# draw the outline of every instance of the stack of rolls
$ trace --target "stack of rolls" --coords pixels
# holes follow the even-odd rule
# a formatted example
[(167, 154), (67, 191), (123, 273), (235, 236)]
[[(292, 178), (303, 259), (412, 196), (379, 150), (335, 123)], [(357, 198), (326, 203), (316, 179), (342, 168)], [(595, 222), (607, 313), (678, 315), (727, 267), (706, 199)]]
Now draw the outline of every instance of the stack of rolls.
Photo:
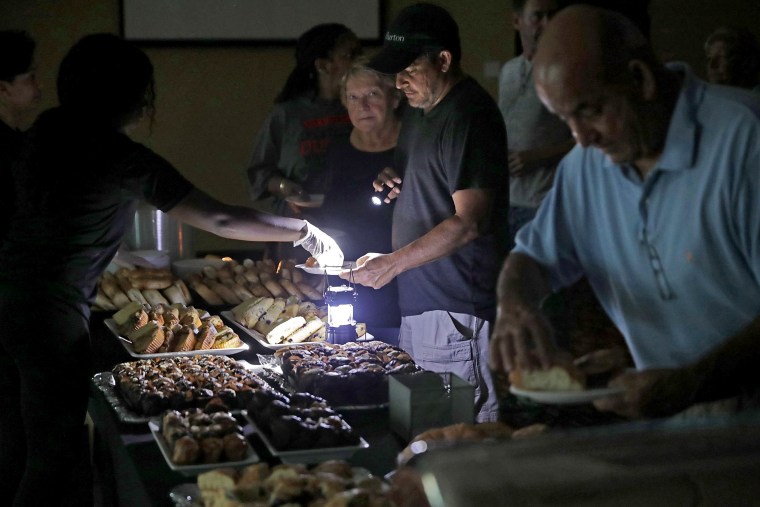
[(112, 273), (107, 271), (102, 274), (98, 284), (95, 300), (92, 308), (97, 311), (111, 311), (123, 308), (131, 302), (137, 302), (145, 305), (170, 304), (177, 304), (188, 305), (192, 303), (192, 297), (186, 284), (180, 279), (176, 277), (168, 270), (137, 267), (133, 269), (121, 268)]
[(254, 261), (246, 258), (242, 263), (231, 259), (221, 267), (204, 266), (201, 272), (189, 275), (187, 282), (210, 306), (235, 305), (253, 297), (286, 298), (292, 296), (302, 301), (307, 300), (318, 301), (323, 299), (323, 294), (319, 288), (324, 282), (323, 277), (309, 276), (296, 268), (294, 261), (282, 261), (276, 264), (271, 260)]

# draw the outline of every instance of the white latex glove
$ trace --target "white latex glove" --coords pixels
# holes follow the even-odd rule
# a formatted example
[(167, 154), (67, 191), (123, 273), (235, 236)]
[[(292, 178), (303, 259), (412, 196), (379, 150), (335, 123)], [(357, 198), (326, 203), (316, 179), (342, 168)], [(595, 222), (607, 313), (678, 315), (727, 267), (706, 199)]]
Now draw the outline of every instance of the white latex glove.
[(306, 221), (306, 233), (304, 237), (294, 242), (294, 246), (301, 246), (313, 256), (322, 267), (342, 267), (344, 259), (343, 253), (335, 241), (328, 235), (312, 224)]

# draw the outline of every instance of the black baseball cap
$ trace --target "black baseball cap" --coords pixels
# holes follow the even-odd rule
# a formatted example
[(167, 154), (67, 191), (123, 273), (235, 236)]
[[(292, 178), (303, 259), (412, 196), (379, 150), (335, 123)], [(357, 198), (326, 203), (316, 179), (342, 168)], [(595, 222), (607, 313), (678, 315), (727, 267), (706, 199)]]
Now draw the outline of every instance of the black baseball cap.
[(461, 54), (461, 50), (458, 25), (447, 11), (439, 6), (427, 3), (419, 3), (403, 8), (390, 25), (385, 35), (383, 47), (379, 53), (369, 61), (368, 67), (385, 74), (396, 74), (407, 67), (422, 54), (431, 50), (447, 50), (452, 53), (454, 61), (459, 61)]

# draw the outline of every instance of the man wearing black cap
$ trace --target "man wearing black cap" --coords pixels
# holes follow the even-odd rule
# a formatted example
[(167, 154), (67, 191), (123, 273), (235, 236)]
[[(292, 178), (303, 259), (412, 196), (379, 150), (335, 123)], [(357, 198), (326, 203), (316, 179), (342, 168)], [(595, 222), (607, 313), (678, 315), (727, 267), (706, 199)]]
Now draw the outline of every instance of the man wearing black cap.
[(424, 369), (455, 373), (475, 386), (475, 406), (478, 421), (497, 420), (498, 411), (491, 378), (487, 368), (488, 338), (495, 311), (495, 285), (500, 261), (506, 253), (508, 188), (506, 133), (502, 116), (490, 95), (471, 77), (464, 75), (460, 67), (461, 50), (457, 24), (443, 8), (429, 4), (416, 4), (403, 9), (389, 27), (383, 48), (368, 64), (376, 71), (396, 75), (396, 85), (406, 96), (411, 107), (404, 116), (395, 156), (395, 168), (386, 168), (374, 183), (376, 191), (391, 189), (385, 202), (395, 199), (393, 222), (393, 252), (388, 254), (369, 254), (361, 258), (352, 277), (358, 283), (379, 289), (397, 276), (402, 320), (399, 342)]

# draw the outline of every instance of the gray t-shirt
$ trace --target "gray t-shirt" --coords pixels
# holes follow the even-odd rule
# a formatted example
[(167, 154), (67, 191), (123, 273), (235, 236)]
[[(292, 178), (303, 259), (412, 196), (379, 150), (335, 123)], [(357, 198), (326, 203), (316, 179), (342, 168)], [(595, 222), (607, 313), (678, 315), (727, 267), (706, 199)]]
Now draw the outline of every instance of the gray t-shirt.
[[(572, 139), (571, 131), (559, 118), (548, 111), (538, 98), (531, 75), (532, 64), (521, 55), (504, 64), (500, 73), (499, 84), (498, 104), (506, 125), (510, 150), (517, 151), (532, 149), (542, 146), (562, 143)], [(553, 160), (545, 161), (529, 174), (518, 178), (510, 177), (510, 205), (522, 207), (537, 207), (553, 183), (556, 167), (561, 157), (557, 157)]]

